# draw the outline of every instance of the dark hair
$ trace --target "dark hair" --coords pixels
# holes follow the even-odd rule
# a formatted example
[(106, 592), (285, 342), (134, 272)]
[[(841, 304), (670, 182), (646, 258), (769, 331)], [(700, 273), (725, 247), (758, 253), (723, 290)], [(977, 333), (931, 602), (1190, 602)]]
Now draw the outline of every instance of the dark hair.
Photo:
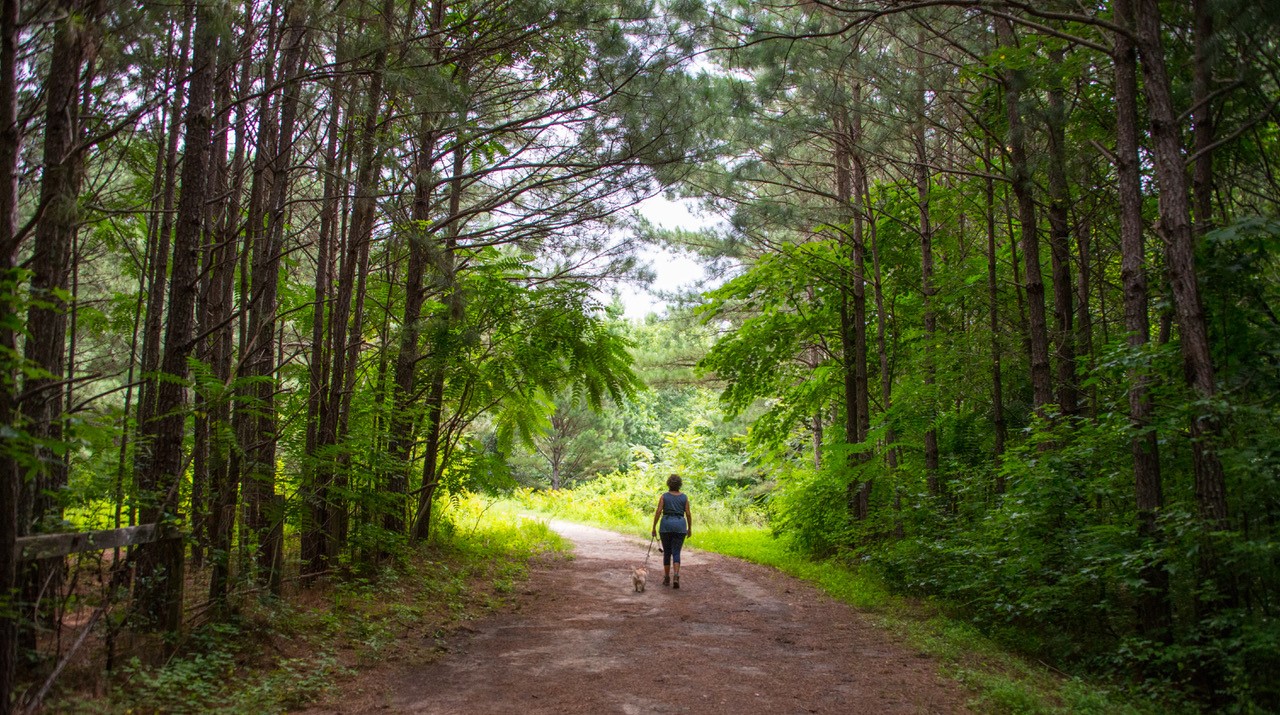
[(674, 491), (679, 491), (682, 486), (682, 480), (680, 476), (676, 474), (672, 474), (667, 479), (667, 485), (669, 490)]

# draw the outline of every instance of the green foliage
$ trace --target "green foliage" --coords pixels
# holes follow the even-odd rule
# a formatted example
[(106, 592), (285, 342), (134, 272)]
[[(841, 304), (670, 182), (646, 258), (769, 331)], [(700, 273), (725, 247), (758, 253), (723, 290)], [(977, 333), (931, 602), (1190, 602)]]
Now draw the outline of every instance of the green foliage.
[[(1115, 166), (1085, 147), (1112, 147), (1116, 136), (1111, 58), (1017, 27), (1013, 46), (966, 34), (974, 25), (941, 8), (873, 15), (762, 11), (742, 2), (726, 10), (749, 41), (718, 58), (726, 72), (751, 76), (742, 101), (750, 108), (724, 130), (733, 151), (698, 178), (728, 220), (730, 238), (701, 240), (738, 258), (740, 270), (706, 296), (699, 314), (722, 334), (699, 366), (724, 385), (721, 397), (726, 412), (758, 411), (748, 431), (749, 460), (768, 475), (763, 498), (772, 531), (805, 554), (855, 557), (894, 591), (934, 597), (1003, 644), (1075, 673), (1107, 673), (1226, 710), (1276, 709), (1279, 650), (1274, 639), (1280, 471), (1278, 399), (1280, 248), (1275, 201), (1246, 195), (1274, 192), (1274, 181), (1256, 178), (1276, 152), (1275, 128), (1215, 148), (1212, 215), (1191, 209), (1198, 229), (1207, 226), (1196, 259), (1219, 394), (1202, 401), (1187, 386), (1162, 243), (1144, 235), (1153, 342), (1138, 350), (1126, 341)], [(1028, 354), (1028, 270), (1011, 176), (1006, 79), (1020, 89), (1029, 174), (1042, 225), (1026, 227), (1040, 242), (1054, 369), (1063, 340), (1071, 340), (1080, 391), (1078, 415), (1065, 416), (1052, 404), (1033, 411)], [(870, 431), (861, 445), (844, 435), (850, 304), (858, 287), (867, 291), (866, 325), (869, 343)], [(1059, 140), (1071, 203), (1067, 212), (1072, 334), (1055, 334), (1053, 282), (1060, 263), (1044, 240), (1058, 230), (1044, 217), (1053, 151)], [(1224, 465), (1230, 527), (1208, 526), (1187, 426), (1194, 420), (1216, 421), (1224, 433), (1209, 446)], [(1156, 436), (1164, 499), (1154, 534), (1140, 528), (1134, 493), (1133, 439), (1146, 433)], [(1176, 44), (1172, 90), (1180, 107), (1192, 105), (1191, 50), (1214, 46), (1213, 65), (1230, 55), (1218, 40), (1258, 36), (1217, 7), (1215, 36)], [(1169, 632), (1152, 634), (1137, 613), (1158, 590), (1156, 574), (1169, 578)], [(1154, 421), (1137, 429), (1130, 421), (1129, 388), (1138, 374), (1151, 380)], [(1256, 93), (1210, 101), (1243, 128)], [(948, 48), (969, 47), (972, 56), (946, 59), (918, 28), (946, 26)], [(990, 695), (1011, 711), (1053, 710), (1016, 689)], [(1156, 225), (1159, 186), (1143, 185), (1144, 225)], [(864, 196), (843, 195), (857, 160), (868, 172)], [(1190, 10), (1166, 6), (1166, 29), (1191, 27)], [(1066, 22), (1054, 27), (1081, 38), (1100, 27)], [(1063, 87), (1067, 116), (1056, 116), (1050, 90)], [(866, 488), (870, 517), (858, 519), (855, 496)], [(1240, 8), (1259, 27), (1273, 27), (1274, 17)], [(857, 240), (865, 260), (860, 287), (852, 255)], [(1070, 706), (1088, 712), (1106, 708), (1073, 695)], [(924, 238), (933, 267), (925, 295)], [(696, 245), (700, 238), (672, 234), (675, 244)], [(1050, 131), (1057, 119), (1064, 123), (1061, 141)]]
[(621, 440), (622, 425), (613, 410), (595, 410), (573, 401), (571, 395), (562, 395), (557, 399), (544, 429), (532, 438), (532, 450), (513, 450), (509, 462), (512, 473), (516, 480), (525, 485), (549, 486), (555, 488), (593, 477), (598, 473), (611, 471), (624, 464), (627, 456), (627, 446)]
[[(252, 624), (234, 621), (208, 625), (192, 634), (186, 646), (188, 654), (174, 659), (159, 668), (148, 666), (135, 658), (125, 665), (120, 676), (125, 684), (115, 689), (109, 709), (95, 708), (83, 712), (248, 713), (284, 712), (305, 706), (327, 695), (333, 687), (334, 679), (348, 673), (327, 649), (319, 653), (301, 657), (277, 657), (270, 667), (254, 673), (246, 673), (241, 665), (255, 646), (248, 632)], [(71, 712), (82, 712), (74, 702), (59, 705)]]
[(514, 494), (515, 501), (522, 506), (545, 514), (598, 524), (606, 527), (647, 534), (659, 493), (665, 491), (666, 477), (674, 472), (681, 475), (693, 506), (695, 524), (727, 525), (758, 524), (762, 516), (754, 490), (757, 485), (753, 482), (741, 483), (720, 478), (716, 470), (718, 455), (710, 453), (695, 426), (666, 434), (663, 446), (656, 456), (643, 446), (634, 446), (629, 466), (580, 483), (572, 488), (550, 491), (523, 489)]
[(777, 472), (777, 487), (769, 497), (769, 522), (775, 534), (785, 534), (794, 546), (809, 554), (830, 554), (850, 542), (852, 525), (849, 518), (847, 500), (848, 477), (844, 468), (815, 470), (810, 467), (796, 465)]

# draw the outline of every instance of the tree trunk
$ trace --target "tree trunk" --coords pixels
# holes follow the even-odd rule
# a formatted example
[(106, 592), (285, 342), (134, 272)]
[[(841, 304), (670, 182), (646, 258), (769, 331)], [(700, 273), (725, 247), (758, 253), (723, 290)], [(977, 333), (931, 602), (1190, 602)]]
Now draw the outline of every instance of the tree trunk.
[[(221, 318), (209, 317), (221, 326), (213, 340), (211, 360), (214, 373), (225, 389), (229, 388), (233, 369), (233, 333), (231, 321), (234, 301), (238, 238), (240, 230), (241, 202), (247, 163), (245, 148), (248, 131), (248, 113), (244, 95), (250, 86), (250, 62), (241, 62), (237, 91), (241, 99), (237, 104), (235, 149), (230, 168), (231, 180), (227, 204), (218, 224), (218, 238), (215, 263), (211, 268), (216, 296), (210, 310)], [(209, 533), (211, 562), (210, 599), (224, 606), (230, 587), (230, 562), (237, 509), (239, 478), (238, 446), (233, 438), (227, 437), (233, 418), (229, 400), (223, 399), (211, 413), (211, 423), (221, 425), (211, 446)], [(246, 8), (244, 33), (241, 44), (242, 52), (255, 42), (250, 10)], [(230, 46), (224, 56), (232, 53)]]
[[(1116, 78), (1117, 125), (1116, 148), (1120, 214), (1121, 264), (1125, 323), (1130, 349), (1142, 351), (1150, 338), (1149, 311), (1143, 230), (1137, 103), (1137, 56), (1133, 41), (1124, 33), (1117, 33), (1113, 53)], [(1163, 498), (1157, 436), (1152, 425), (1153, 405), (1149, 390), (1150, 380), (1146, 369), (1135, 367), (1129, 371), (1129, 401), (1135, 492), (1139, 535), (1146, 540), (1159, 540), (1158, 515), (1163, 506)], [(1163, 640), (1168, 638), (1171, 620), (1168, 574), (1158, 559), (1143, 569), (1140, 575), (1147, 584), (1137, 606), (1140, 628), (1147, 637)], [(1130, 0), (1115, 0), (1115, 12), (1121, 22), (1132, 24)]]
[[(237, 132), (235, 159), (228, 165), (231, 128), (230, 116), (233, 106), (232, 78), (236, 64), (229, 41), (221, 47), (216, 105), (218, 110), (210, 169), (210, 193), (214, 200), (208, 206), (201, 287), (197, 307), (200, 340), (197, 353), (208, 371), (212, 395), (197, 392), (196, 456), (193, 460), (192, 496), (193, 528), (196, 544), (193, 548), (193, 566), (200, 567), (199, 555), (206, 550), (213, 559), (215, 525), (222, 519), (221, 499), (226, 486), (230, 446), (224, 435), (230, 422), (230, 405), (225, 391), (231, 380), (232, 340), (232, 311), (236, 249), (234, 220), (238, 219), (239, 172), (243, 155), (243, 133)], [(229, 174), (237, 171), (234, 185)], [(197, 490), (202, 484), (204, 493), (199, 495)], [(244, 126), (237, 120), (237, 129)]]
[[(356, 234), (347, 240), (349, 244), (354, 244), (355, 274), (354, 294), (349, 305), (351, 320), (348, 336), (342, 350), (335, 360), (341, 360), (342, 367), (340, 387), (332, 397), (336, 403), (337, 431), (333, 443), (341, 446), (333, 483), (337, 494), (350, 487), (351, 447), (346, 442), (349, 432), (351, 406), (356, 384), (356, 370), (364, 342), (364, 323), (374, 216), (376, 183), (367, 185), (368, 195), (357, 195), (354, 204), (356, 215), (351, 222), (351, 230)], [(348, 526), (348, 515), (344, 504), (331, 510), (330, 540), (339, 545), (345, 543)], [(374, 161), (375, 166), (380, 167), (383, 159), (379, 155)]]
[[(45, 85), (46, 106), (40, 201), (44, 210), (35, 228), (33, 252), (27, 264), (32, 272), (24, 348), (25, 378), (20, 396), (21, 425), (31, 444), (32, 469), (22, 485), (24, 492), (19, 501), (19, 534), (62, 530), (63, 515), (58, 494), (67, 488), (66, 464), (53, 446), (63, 441), (62, 385), (65, 374), (68, 306), (62, 297), (67, 293), (72, 249), (79, 222), (79, 194), (83, 176), (80, 129), (80, 86), (82, 69), (94, 51), (95, 23), (102, 10), (100, 3), (65, 0), (57, 5), (57, 22)], [(51, 557), (24, 565), (24, 597), (32, 625), (43, 611), (48, 621), (53, 611), (39, 606), (56, 602), (55, 596), (61, 589), (64, 559)], [(34, 631), (28, 641), (34, 646)]]
[(247, 526), (257, 535), (259, 569), (265, 569), (267, 583), (272, 593), (279, 594), (282, 574), (284, 503), (275, 488), (277, 428), (274, 396), (276, 363), (275, 349), (277, 298), (290, 172), (293, 154), (303, 52), (306, 44), (306, 17), (297, 3), (291, 3), (285, 11), (282, 35), (283, 52), (281, 73), (284, 83), (280, 100), (278, 130), (274, 131), (275, 151), (265, 173), (270, 189), (264, 213), (265, 226), (254, 233), (248, 342), (243, 348), (241, 376), (252, 380), (252, 405), (241, 445), (245, 458), (244, 485), (249, 494), (250, 522)]
[[(1142, 62), (1156, 180), (1160, 190), (1158, 206), (1165, 247), (1166, 266), (1180, 329), (1180, 341), (1187, 381), (1200, 400), (1190, 427), (1198, 511), (1206, 529), (1214, 531), (1227, 530), (1229, 525), (1224, 471), (1216, 451), (1222, 430), (1219, 417), (1209, 406), (1217, 392), (1208, 338), (1206, 319), (1200, 297), (1195, 262), (1195, 244), (1190, 216), (1191, 210), (1179, 125), (1164, 59), (1159, 8), (1156, 0), (1136, 0), (1135, 11), (1138, 49)], [(1209, 543), (1202, 548), (1202, 567), (1211, 581), (1226, 580)], [(1229, 592), (1228, 583), (1219, 583), (1220, 587)], [(1225, 600), (1234, 600), (1228, 592)]]
[[(176, 88), (169, 112), (169, 122), (164, 139), (166, 148), (163, 158), (163, 169), (160, 193), (153, 202), (153, 207), (158, 210), (147, 224), (149, 229), (147, 307), (142, 339), (141, 372), (143, 377), (137, 405), (137, 422), (141, 438), (141, 425), (150, 421), (158, 414), (155, 403), (157, 381), (153, 378), (161, 363), (161, 348), (165, 326), (164, 315), (166, 287), (168, 278), (171, 238), (178, 165), (178, 139), (184, 116), (186, 97), (189, 85), (179, 79), (187, 74), (194, 13), (187, 12), (178, 56), (169, 76)], [(135, 460), (145, 463), (153, 446), (140, 439), (137, 443)], [(141, 471), (135, 463), (135, 473)]]
[[(1003, 187), (1001, 200), (1006, 218), (1006, 232), (1009, 239), (1010, 257), (1010, 269), (1012, 273), (1015, 301), (1017, 308), (1018, 330), (1024, 353), (1030, 357), (1031, 351), (1030, 330), (1025, 297), (1025, 286), (1021, 274), (1021, 264), (1018, 250), (1019, 232), (1015, 225), (1015, 211), (1011, 206), (1009, 199), (1011, 193), (1007, 187)], [(1002, 173), (1008, 176), (1005, 159), (1001, 156), (999, 164)]]
[[(1086, 374), (1092, 374), (1096, 364), (1093, 334), (1093, 318), (1089, 305), (1092, 256), (1093, 252), (1092, 222), (1081, 219), (1075, 223), (1076, 241), (1079, 260), (1079, 270), (1077, 284), (1077, 319), (1078, 347), (1086, 357)], [(1098, 388), (1096, 384), (1089, 388), (1088, 392), (1089, 418), (1096, 420), (1098, 416)], [(1106, 303), (1101, 303), (1106, 293), (1099, 290), (1100, 307), (1104, 308)], [(1100, 311), (1105, 325), (1105, 311)]]
[(440, 456), (442, 445), (442, 424), (447, 363), (450, 357), (448, 349), (452, 327), (458, 325), (464, 317), (463, 297), (458, 285), (455, 253), (461, 225), (461, 203), (467, 152), (464, 131), (465, 113), (460, 113), (459, 122), (454, 139), (453, 161), (449, 192), (449, 212), (445, 229), (446, 237), (439, 253), (439, 263), (437, 267), (445, 294), (447, 311), (437, 319), (434, 329), (431, 385), (427, 403), (426, 445), (424, 452), (423, 481), (413, 526), (412, 538), (423, 542), (429, 537), (431, 506), (443, 466)]
[[(274, 235), (273, 211), (274, 185), (278, 182), (276, 161), (280, 152), (280, 111), (283, 105), (274, 91), (279, 53), (279, 25), (274, 5), (266, 27), (266, 56), (264, 86), (274, 90), (262, 93), (257, 102), (257, 127), (253, 174), (244, 224), (244, 250), (241, 260), (241, 336), (236, 407), (236, 477), (241, 487), (243, 529), (241, 533), (241, 550), (244, 566), (255, 582), (270, 586), (276, 558), (271, 535), (275, 489), (274, 445), (263, 444), (260, 432), (260, 416), (271, 408), (269, 376), (273, 373), (274, 313), (266, 319), (261, 302), (275, 300), (275, 282), (266, 287), (273, 254), (269, 245)], [(260, 381), (268, 384), (263, 390)]]
[[(858, 419), (856, 433), (858, 443), (865, 442), (870, 429), (870, 409), (867, 334), (866, 285), (864, 229), (866, 216), (864, 198), (867, 193), (865, 168), (861, 152), (862, 132), (861, 108), (857, 106), (849, 123), (849, 151), (852, 185), (852, 246), (853, 269), (851, 293), (853, 308), (852, 316), (855, 393)], [(870, 497), (874, 482), (871, 477), (862, 482), (857, 499), (858, 519), (866, 519), (869, 515)], [(861, 84), (854, 84), (854, 102), (861, 100)], [(866, 451), (857, 460), (865, 463), (872, 455)]]
[[(872, 285), (877, 317), (877, 345), (882, 406), (885, 422), (884, 454), (889, 474), (893, 478), (897, 468), (897, 454), (895, 442), (895, 433), (890, 420), (892, 401), (892, 379), (889, 362), (887, 344), (887, 316), (883, 294), (883, 284), (878, 239), (878, 229), (872, 207), (869, 193), (864, 193), (864, 198), (868, 213), (868, 228), (872, 261), (873, 277)], [(895, 484), (894, 489), (894, 512), (901, 513), (901, 488)], [(895, 534), (901, 538), (904, 532), (901, 518), (895, 518)], [(869, 183), (863, 178), (860, 182), (865, 192), (869, 192)]]
[[(179, 523), (179, 490), (183, 469), (184, 401), (189, 370), (187, 359), (193, 347), (194, 309), (209, 153), (212, 131), (211, 113), (218, 34), (212, 9), (202, 5), (197, 14), (189, 100), (186, 114), (181, 195), (178, 206), (163, 360), (160, 367), (165, 376), (155, 388), (155, 417), (142, 426), (153, 453), (138, 481), (143, 502), (142, 519), (149, 523)], [(184, 545), (181, 539), (170, 539), (145, 545), (139, 549), (138, 570), (140, 581), (148, 585), (139, 601), (139, 613), (152, 624), (170, 631), (178, 630), (181, 622), (184, 557)]]
[(930, 212), (930, 180), (927, 163), (925, 130), (923, 120), (916, 124), (913, 135), (916, 157), (915, 176), (920, 223), (920, 239), (922, 266), (921, 286), (924, 315), (924, 379), (926, 398), (930, 405), (927, 411), (928, 426), (924, 436), (924, 457), (927, 483), (930, 494), (936, 497), (942, 495), (942, 486), (939, 476), (939, 453), (933, 392), (936, 381), (936, 369), (934, 353), (934, 345), (936, 330), (936, 314), (933, 305), (934, 288), (933, 283), (934, 258), (932, 245), (933, 235)]
[(812, 427), (813, 462), (815, 471), (820, 470), (822, 465), (822, 455), (821, 451), (824, 437), (824, 420), (821, 410), (814, 412), (811, 423)]
[[(368, 259), (377, 195), (377, 183), (382, 160), (378, 137), (380, 120), (386, 104), (383, 91), (389, 39), (375, 52), (369, 75), (369, 84), (362, 112), (354, 194), (334, 304), (330, 310), (330, 383), (318, 441), (320, 450), (339, 445), (347, 430), (347, 412), (355, 380), (355, 369), (362, 342), (363, 316)], [(344, 454), (335, 460), (328, 460), (320, 467), (329, 470), (321, 479), (332, 486), (328, 492), (332, 497), (326, 506), (328, 520), (325, 530), (330, 558), (335, 557), (346, 541), (347, 525), (346, 505), (336, 496), (347, 486), (347, 477), (342, 468), (347, 459)], [(389, 31), (395, 4), (388, 0), (382, 6), (382, 28), (385, 36)]]
[[(1062, 415), (1074, 416), (1078, 409), (1078, 391), (1075, 367), (1076, 352), (1073, 322), (1074, 312), (1074, 286), (1071, 275), (1069, 206), (1071, 201), (1066, 169), (1066, 145), (1065, 130), (1067, 115), (1060, 78), (1054, 73), (1050, 82), (1046, 123), (1049, 151), (1048, 172), (1049, 205), (1047, 210), (1054, 297), (1055, 339), (1057, 365), (1058, 403)], [(1060, 67), (1065, 59), (1062, 50), (1051, 52), (1051, 62)]]
[[(144, 305), (159, 315), (159, 309), (152, 305), (151, 296), (162, 296), (162, 291), (151, 288), (153, 265), (162, 259), (167, 267), (167, 256), (159, 256), (157, 218), (153, 215), (147, 219), (147, 238), (139, 270), (137, 294), (134, 308), (121, 428), (120, 445), (115, 478), (114, 505), (114, 524), (118, 529), (125, 521), (124, 514), (127, 470), (131, 433), (130, 416), (136, 413), (140, 418), (144, 401), (144, 385), (134, 389), (136, 371), (143, 368), (139, 361), (141, 353), (145, 355), (148, 349), (149, 324), (144, 328)], [(166, 192), (166, 181), (172, 177), (168, 169), (171, 164), (167, 153), (156, 158), (152, 181), (152, 197), (151, 206), (153, 213), (161, 208), (156, 198)], [(167, 144), (165, 131), (174, 125), (174, 114), (167, 105), (158, 123), (161, 128), (158, 142)], [(131, 504), (127, 521), (132, 524), (137, 509)], [(134, 448), (137, 457), (145, 458), (145, 453)], [(159, 344), (159, 327), (152, 342)], [(121, 551), (116, 548), (114, 556), (119, 557)], [(186, 88), (182, 84), (177, 95)], [(136, 407), (133, 401), (137, 392)]]
[[(1019, 71), (1005, 71), (1002, 78), (1005, 91), (1005, 106), (1009, 132), (1007, 141), (1012, 173), (1011, 181), (1017, 203), (1025, 272), (1025, 288), (1029, 313), (1028, 326), (1030, 365), (1034, 407), (1041, 416), (1045, 415), (1044, 407), (1053, 401), (1052, 380), (1050, 366), (1048, 331), (1045, 304), (1045, 290), (1041, 271), (1034, 196), (1034, 187), (1027, 160), (1025, 145), (1025, 131), (1022, 120), (1021, 93), (1026, 84), (1025, 76)], [(1010, 47), (1017, 46), (1011, 22), (998, 17), (995, 22), (1001, 44)]]
[[(440, 425), (443, 415), (443, 393), (445, 382), (445, 372), (443, 367), (433, 367), (430, 388), (426, 399), (427, 413), (425, 428), (426, 432), (422, 483), (412, 530), (412, 538), (417, 541), (426, 541), (429, 535), (431, 507), (438, 481), (438, 465), (441, 448), (441, 430)], [(434, 355), (432, 360), (442, 360), (444, 356)], [(436, 350), (441, 347), (437, 341)]]
[(326, 480), (332, 473), (319, 465), (322, 458), (318, 453), (321, 417), (329, 374), (329, 353), (325, 337), (325, 309), (331, 298), (332, 285), (331, 277), (338, 225), (337, 173), (339, 169), (338, 138), (342, 128), (342, 113), (343, 89), (342, 80), (334, 78), (330, 94), (330, 116), (327, 133), (324, 163), (325, 169), (323, 205), (321, 209), (314, 290), (311, 356), (309, 362), (309, 382), (306, 445), (308, 484), (305, 491), (307, 512), (301, 534), (302, 568), (305, 575), (317, 574), (327, 569), (333, 556), (325, 535), (325, 526), (329, 519), (329, 484)]
[[(855, 266), (843, 281), (839, 313), (845, 423), (845, 442), (850, 445), (862, 443), (865, 434), (862, 412), (867, 409), (866, 394), (859, 395), (860, 387), (865, 387), (865, 293), (858, 284), (862, 277), (858, 258), (862, 216), (853, 205), (855, 190), (853, 174), (854, 143), (858, 137), (846, 110), (842, 109), (834, 119), (834, 151), (836, 214), (842, 223), (850, 224), (847, 234), (841, 229), (841, 241)], [(866, 518), (864, 492), (870, 487), (856, 478), (850, 478), (846, 496), (850, 513), (858, 521)], [(860, 459), (850, 453), (846, 461), (853, 472)], [(859, 339), (860, 334), (862, 341), (860, 352)]]
[(387, 514), (384, 528), (395, 533), (404, 533), (405, 498), (407, 494), (414, 434), (413, 429), (418, 420), (411, 403), (416, 390), (416, 378), (422, 323), (422, 310), (426, 295), (424, 280), (432, 237), (428, 227), (431, 216), (432, 168), (436, 139), (429, 116), (424, 113), (421, 123), (414, 167), (415, 192), (411, 214), (413, 225), (407, 233), (409, 253), (405, 281), (405, 301), (399, 348), (394, 373), (394, 393), (390, 425), (389, 453), (391, 460), (388, 490), (398, 497), (396, 508)]
[[(1003, 405), (1002, 356), (998, 316), (998, 285), (994, 182), (989, 176), (985, 181), (985, 205), (988, 307), (988, 323), (991, 335), (992, 403), (992, 417), (994, 433), (994, 451), (996, 471), (995, 488), (997, 494), (1003, 494), (1006, 488), (1004, 475), (1001, 470), (1007, 437), (1007, 427)], [(993, 170), (990, 158), (990, 146), (985, 146), (984, 159), (988, 172)]]
[[(223, 373), (223, 339), (230, 340), (231, 304), (225, 297), (224, 284), (234, 280), (235, 256), (234, 239), (224, 242), (223, 220), (232, 201), (229, 195), (227, 155), (229, 147), (230, 115), (232, 108), (232, 75), (235, 64), (230, 52), (230, 43), (225, 43), (220, 53), (215, 104), (216, 123), (209, 166), (209, 193), (212, 199), (207, 205), (200, 281), (196, 307), (198, 343), (195, 354), (207, 372), (207, 384), (195, 392), (194, 442), (191, 485), (192, 567), (200, 569), (207, 551), (211, 548), (211, 524), (217, 493), (225, 480), (226, 458), (224, 441), (221, 437), (227, 403), (222, 389), (231, 376)], [(225, 361), (229, 366), (230, 355), (226, 354)]]
[[(20, 26), (20, 0), (0, 0), (0, 307), (7, 311), (17, 304), (17, 262), (18, 162), (22, 139), (22, 127), (18, 121), (17, 75)], [(22, 478), (16, 455), (4, 449), (0, 454), (0, 715), (10, 715), (14, 705), (18, 637), (17, 566), (15, 555), (18, 521), (18, 503)], [(3, 424), (14, 424), (17, 414), (16, 376), (18, 367), (10, 356), (16, 355), (16, 334), (9, 321), (0, 321), (0, 418)]]

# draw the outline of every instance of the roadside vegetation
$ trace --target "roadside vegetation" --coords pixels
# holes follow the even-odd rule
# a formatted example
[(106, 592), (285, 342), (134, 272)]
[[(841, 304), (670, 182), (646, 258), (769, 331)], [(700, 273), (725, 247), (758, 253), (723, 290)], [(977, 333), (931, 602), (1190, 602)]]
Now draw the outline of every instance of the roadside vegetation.
[(446, 655), (454, 636), (466, 633), (469, 622), (511, 605), (529, 569), (545, 559), (563, 558), (564, 541), (543, 523), (507, 515), (475, 497), (450, 500), (428, 544), (391, 553), (377, 570), (327, 581), (307, 590), (293, 589), (281, 597), (246, 595), (238, 600), (238, 609), (229, 617), (200, 624), (180, 640), (169, 658), (137, 651), (119, 666), (119, 676), (104, 686), (85, 668), (69, 674), (46, 706), (46, 712), (92, 715), (124, 715), (128, 713), (214, 713), (257, 715), (286, 712), (337, 697), (348, 703), (379, 700), (386, 692), (359, 684), (358, 676), (384, 662), (427, 663)]

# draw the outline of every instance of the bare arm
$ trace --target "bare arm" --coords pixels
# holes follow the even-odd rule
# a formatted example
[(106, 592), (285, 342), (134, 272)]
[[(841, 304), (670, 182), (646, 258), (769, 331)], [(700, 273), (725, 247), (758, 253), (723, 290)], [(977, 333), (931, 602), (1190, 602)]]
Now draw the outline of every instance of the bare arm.
[(654, 514), (651, 530), (651, 535), (656, 537), (657, 531), (657, 525), (663, 511), (663, 500), (660, 494), (658, 501), (657, 507)]
[(690, 501), (686, 495), (685, 513), (687, 528), (686, 538), (691, 537), (692, 535), (692, 520), (691, 505), (690, 507), (691, 499)]

